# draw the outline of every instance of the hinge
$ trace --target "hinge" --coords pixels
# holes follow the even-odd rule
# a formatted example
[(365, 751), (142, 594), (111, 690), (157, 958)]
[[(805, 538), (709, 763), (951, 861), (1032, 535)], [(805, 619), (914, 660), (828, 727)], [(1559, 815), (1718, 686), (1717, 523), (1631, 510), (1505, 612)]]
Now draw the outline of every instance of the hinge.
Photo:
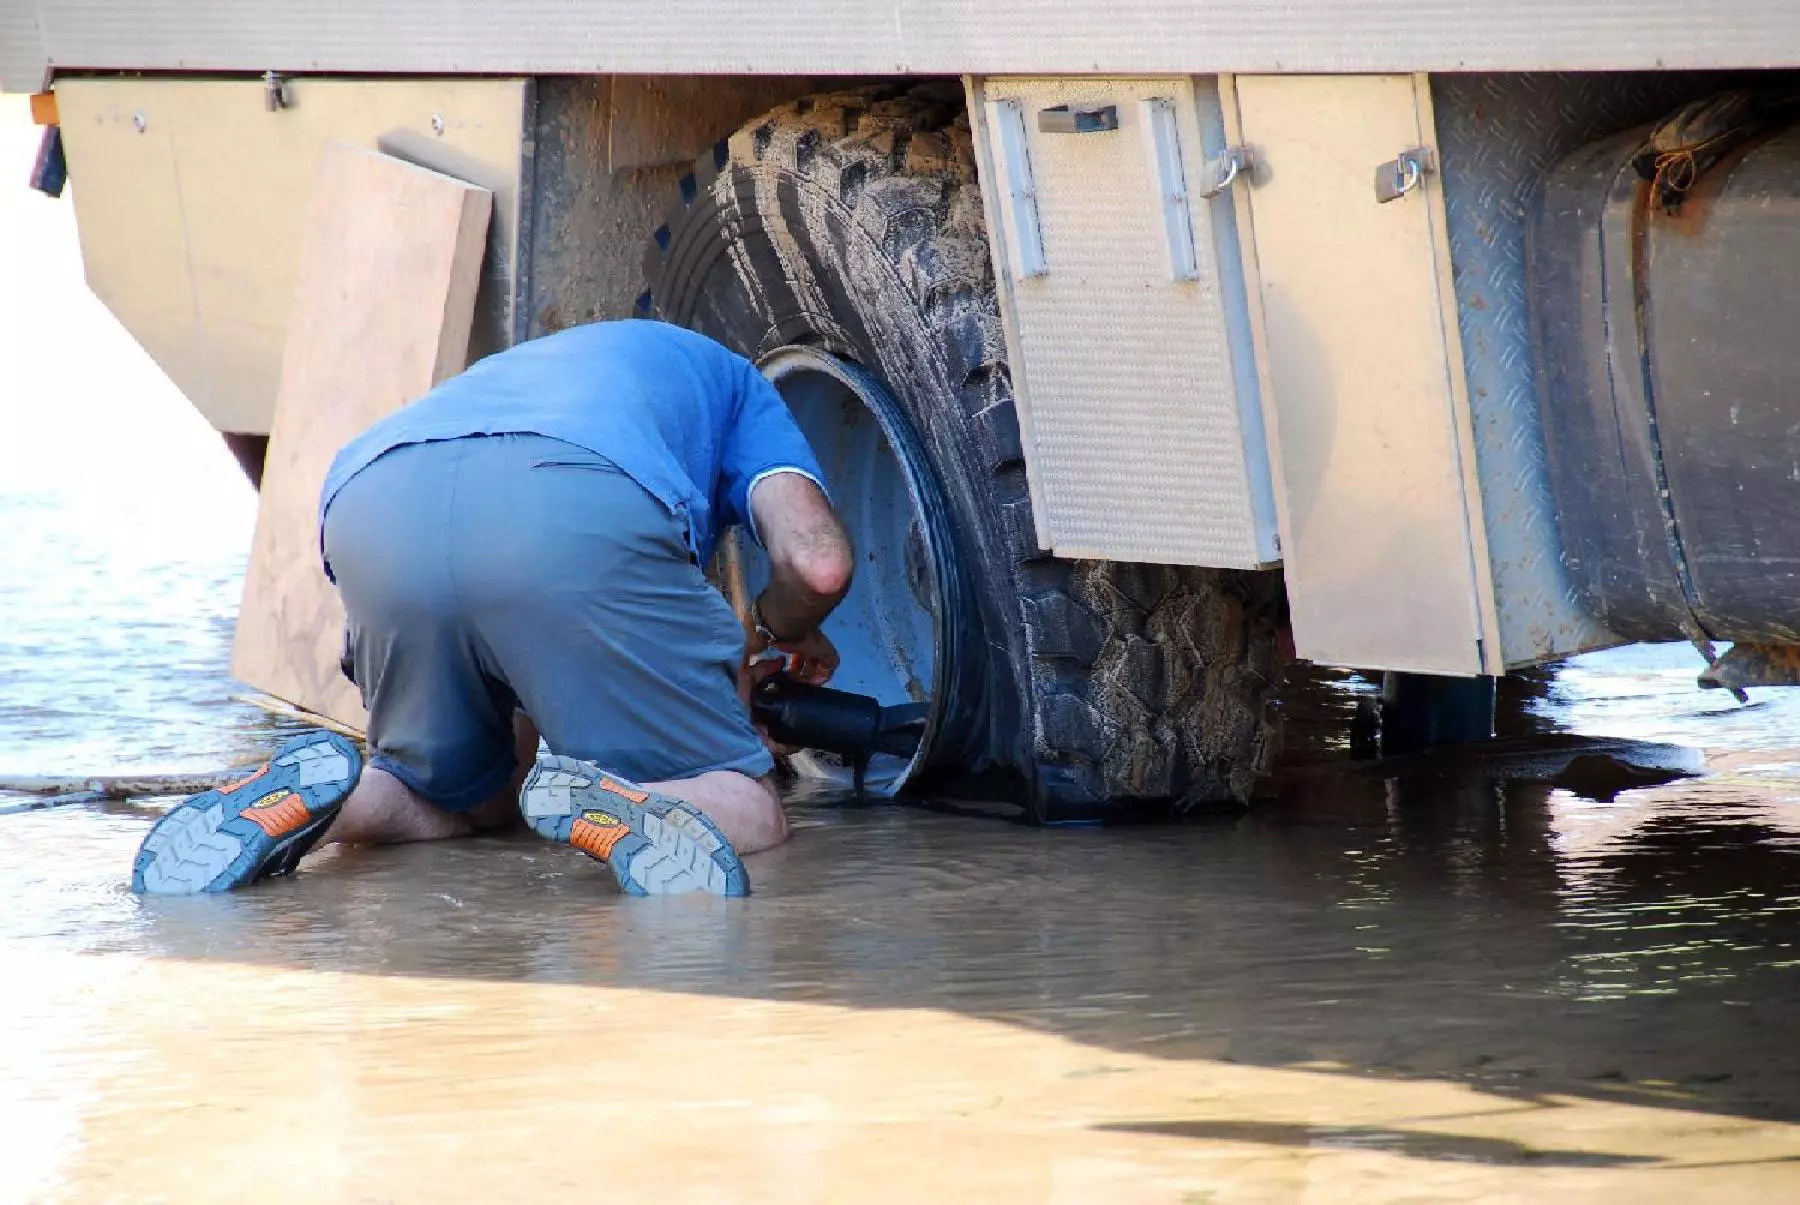
[(265, 109), (271, 113), (292, 107), (293, 99), (288, 80), (280, 73), (269, 69), (262, 76), (265, 92)]

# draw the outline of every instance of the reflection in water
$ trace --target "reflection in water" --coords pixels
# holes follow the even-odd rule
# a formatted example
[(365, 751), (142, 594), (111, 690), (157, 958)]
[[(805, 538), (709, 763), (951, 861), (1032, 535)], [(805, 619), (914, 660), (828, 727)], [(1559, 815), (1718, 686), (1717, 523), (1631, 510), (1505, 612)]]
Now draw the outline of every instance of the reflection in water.
[[(18, 995), (0, 1061), (33, 1109), (65, 1110), (68, 1141), (37, 1144), (37, 1183), (100, 1192), (120, 1166), (158, 1166), (171, 1149), (109, 1135), (104, 1169), (91, 1156), (100, 1119), (150, 1109), (162, 1139), (185, 1151), (233, 1108), (260, 1117), (274, 1093), (298, 1110), (276, 1115), (336, 1171), (303, 1166), (292, 1183), (334, 1196), (474, 1188), (415, 1166), (428, 1149), (447, 1157), (496, 1127), (524, 1144), (545, 1113), (603, 1117), (669, 1159), (713, 1151), (698, 1199), (841, 1200), (845, 1177), (890, 1176), (895, 1200), (978, 1182), (1008, 1199), (1301, 1199), (1320, 1160), (1347, 1162), (1324, 1179), (1380, 1198), (1398, 1175), (1425, 1199), (1498, 1193), (1627, 1192), (1642, 1200), (1728, 1183), (1749, 1193), (1799, 1187), (1800, 1055), (1793, 1041), (1800, 935), (1800, 778), (1770, 754), (1754, 769), (1630, 790), (1603, 804), (1552, 785), (1576, 745), (1552, 743), (1551, 754), (1461, 758), (1459, 775), (1438, 755), (1359, 768), (1301, 768), (1277, 803), (1184, 827), (1059, 830), (828, 798), (796, 801), (794, 842), (755, 861), (752, 900), (626, 900), (581, 856), (522, 837), (315, 855), (301, 875), (224, 898), (136, 901), (121, 884), (147, 815), (129, 808), (9, 816), (0, 867), (14, 904), (0, 919), (0, 958), (33, 984)], [(600, 1167), (596, 1135), (564, 1164), (519, 1164), (533, 1195), (577, 1195), (557, 1169)], [(929, 1142), (934, 1159), (893, 1168), (889, 1140)]]

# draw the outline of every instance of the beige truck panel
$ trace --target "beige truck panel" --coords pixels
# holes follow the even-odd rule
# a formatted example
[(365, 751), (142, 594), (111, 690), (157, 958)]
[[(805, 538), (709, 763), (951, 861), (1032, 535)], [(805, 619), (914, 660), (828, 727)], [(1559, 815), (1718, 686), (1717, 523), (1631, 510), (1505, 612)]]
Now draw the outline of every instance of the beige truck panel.
[(322, 148), (339, 140), (387, 152), (492, 190), (494, 213), (473, 350), (492, 351), (511, 341), (513, 285), (518, 256), (520, 187), (531, 86), (524, 80), (296, 80), (287, 84), (289, 107), (269, 111), (261, 81), (64, 79), (56, 90), (88, 283), (215, 428), (226, 432), (268, 433), (297, 277), (303, 222)]
[(1226, 86), (1227, 127), (1255, 154), (1256, 170), (1243, 198), (1246, 266), (1259, 291), (1261, 362), (1296, 647), (1301, 656), (1324, 663), (1462, 675), (1503, 672), (1473, 447), (1438, 176), (1426, 171), (1413, 191), (1383, 204), (1376, 199), (1376, 168), (1412, 148), (1436, 153), (1430, 91), (1424, 76), (1240, 76)]

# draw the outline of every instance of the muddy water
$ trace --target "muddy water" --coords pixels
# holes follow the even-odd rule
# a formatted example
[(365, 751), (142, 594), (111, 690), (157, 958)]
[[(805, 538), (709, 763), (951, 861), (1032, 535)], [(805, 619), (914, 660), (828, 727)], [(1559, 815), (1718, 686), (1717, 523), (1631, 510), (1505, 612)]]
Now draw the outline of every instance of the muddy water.
[[(1340, 1200), (1794, 1200), (1800, 1188), (1800, 753), (1715, 750), (1724, 772), (1589, 800), (1550, 783), (1545, 755), (1420, 760), (1386, 770), (1310, 767), (1289, 775), (1283, 800), (1246, 815), (1176, 828), (1034, 830), (974, 815), (799, 798), (794, 842), (756, 861), (754, 899), (626, 901), (585, 858), (522, 838), (315, 856), (301, 875), (222, 899), (136, 901), (122, 874), (154, 808), (5, 816), (0, 924), (0, 1199), (65, 1200), (1333, 1201)], [(1569, 704), (1554, 697), (1528, 705), (1552, 724)]]

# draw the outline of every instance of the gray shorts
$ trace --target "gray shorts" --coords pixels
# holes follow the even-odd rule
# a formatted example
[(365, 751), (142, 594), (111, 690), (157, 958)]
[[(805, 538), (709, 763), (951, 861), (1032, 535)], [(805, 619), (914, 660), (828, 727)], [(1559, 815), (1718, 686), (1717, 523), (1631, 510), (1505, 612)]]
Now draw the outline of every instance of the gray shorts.
[(370, 714), (371, 761), (441, 808), (470, 809), (502, 787), (515, 767), (510, 717), (517, 706), (532, 719), (554, 752), (595, 762), (613, 773), (641, 782), (674, 779), (720, 769), (762, 776), (773, 763), (744, 710), (735, 686), (744, 633), (730, 606), (706, 579), (688, 550), (684, 522), (604, 458), (570, 444), (538, 435), (498, 435), (403, 446), (382, 456), (342, 487), (325, 518), (324, 547), (347, 608), (354, 676)]

